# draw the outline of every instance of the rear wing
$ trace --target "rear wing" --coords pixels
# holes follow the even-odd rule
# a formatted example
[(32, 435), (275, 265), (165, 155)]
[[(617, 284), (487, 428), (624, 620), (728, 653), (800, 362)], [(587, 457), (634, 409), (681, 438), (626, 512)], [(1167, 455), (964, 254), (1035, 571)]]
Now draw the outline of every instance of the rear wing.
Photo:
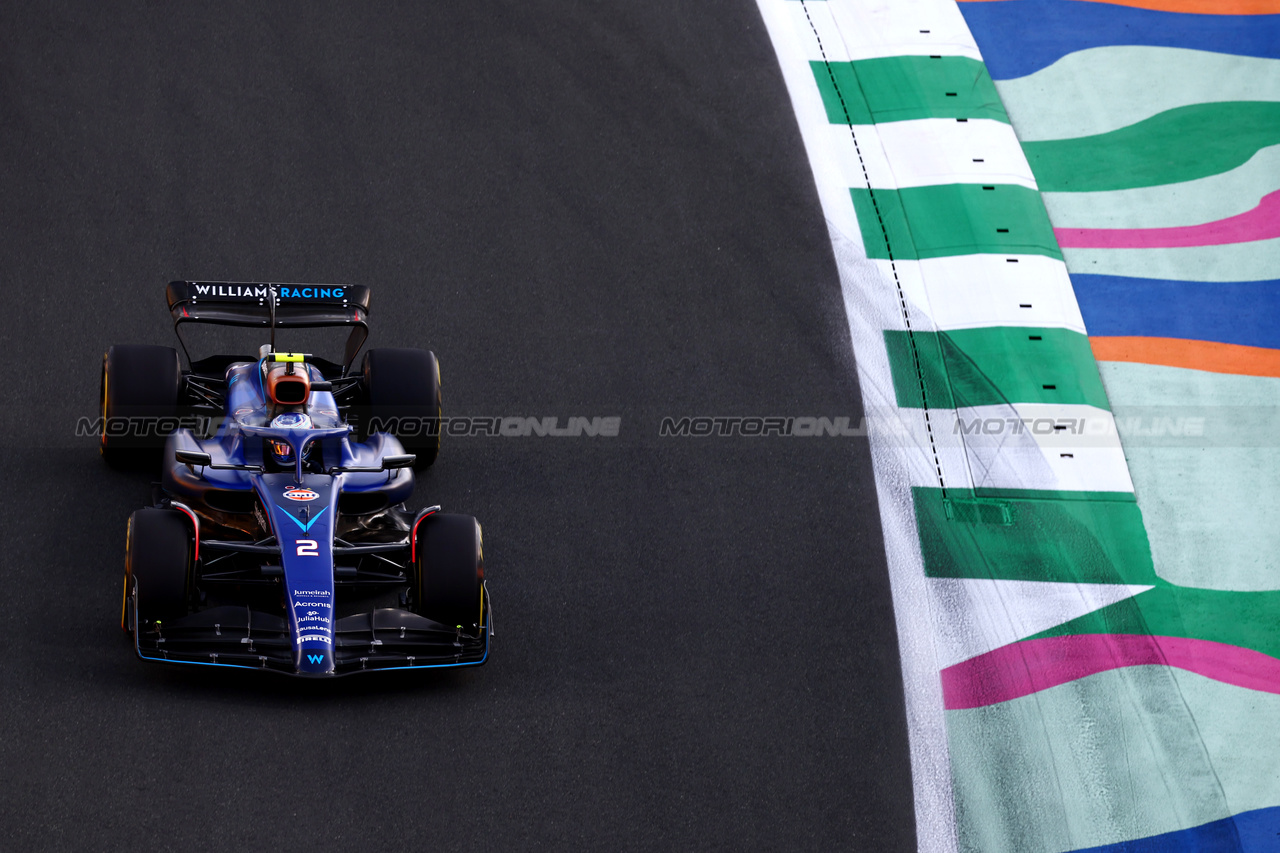
[(360, 285), (183, 281), (172, 281), (166, 287), (166, 297), (179, 341), (186, 351), (180, 328), (185, 322), (265, 328), (307, 328), (337, 326), (349, 326), (353, 328), (345, 349), (343, 371), (347, 372), (368, 336), (369, 287)]

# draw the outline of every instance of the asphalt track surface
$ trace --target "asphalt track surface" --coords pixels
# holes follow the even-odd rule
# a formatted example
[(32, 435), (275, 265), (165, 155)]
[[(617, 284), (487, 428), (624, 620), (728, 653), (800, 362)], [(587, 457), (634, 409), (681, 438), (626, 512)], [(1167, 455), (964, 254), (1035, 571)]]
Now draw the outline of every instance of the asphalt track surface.
[[(0, 847), (7, 849), (718, 849), (909, 850), (914, 829), (896, 640), (867, 442), (863, 439), (658, 438), (663, 415), (861, 416), (851, 349), (827, 233), (784, 85), (754, 2), (716, 2), (297, 4), (0, 4), (0, 337), (7, 360), (0, 504), (0, 768)], [(74, 423), (95, 413), (100, 355), (112, 342), (171, 342), (162, 284), (181, 278), (368, 283), (374, 290), (374, 343), (432, 347), (443, 364), (446, 415), (621, 416), (619, 438), (448, 438), (414, 500), (482, 519), (497, 632), (490, 664), (465, 672), (353, 677), (321, 684), (276, 677), (142, 665), (117, 627), (126, 516), (149, 500), (149, 476), (108, 470)]]

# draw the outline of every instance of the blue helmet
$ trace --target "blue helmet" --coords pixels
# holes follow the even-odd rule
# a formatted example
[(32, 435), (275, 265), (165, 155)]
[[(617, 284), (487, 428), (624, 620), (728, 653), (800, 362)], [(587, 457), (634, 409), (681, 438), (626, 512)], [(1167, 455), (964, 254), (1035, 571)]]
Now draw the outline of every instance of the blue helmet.
[[(276, 416), (271, 422), (270, 426), (274, 428), (307, 429), (313, 428), (311, 418), (306, 413), (296, 412), (288, 412)], [(290, 465), (294, 463), (293, 448), (288, 442), (271, 440), (272, 452), (275, 459), (280, 465)], [(303, 450), (304, 461), (310, 455), (309, 443)]]

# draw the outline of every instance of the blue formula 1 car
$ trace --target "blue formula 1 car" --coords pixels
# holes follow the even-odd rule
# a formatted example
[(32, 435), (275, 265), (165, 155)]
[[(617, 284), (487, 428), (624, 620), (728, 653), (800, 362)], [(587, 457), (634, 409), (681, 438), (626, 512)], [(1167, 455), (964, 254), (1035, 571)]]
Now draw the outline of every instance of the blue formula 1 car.
[[(161, 453), (162, 475), (153, 506), (134, 512), (129, 520), (121, 621), (143, 660), (256, 669), (327, 678), (360, 671), (480, 665), (487, 660), (492, 627), (485, 584), (480, 526), (472, 516), (445, 514), (436, 506), (411, 514), (402, 503), (414, 492), (414, 471), (434, 462), (440, 441), (439, 366), (432, 352), (416, 349), (369, 349), (358, 372), (351, 369), (368, 336), (369, 290), (361, 286), (178, 281), (168, 284), (167, 301), (188, 368), (173, 347), (131, 345), (111, 347), (103, 358), (101, 452), (112, 464), (131, 463)], [(219, 355), (193, 361), (182, 329), (188, 324), (257, 328), (269, 340), (256, 355)], [(349, 327), (342, 362), (274, 349), (277, 330)]]

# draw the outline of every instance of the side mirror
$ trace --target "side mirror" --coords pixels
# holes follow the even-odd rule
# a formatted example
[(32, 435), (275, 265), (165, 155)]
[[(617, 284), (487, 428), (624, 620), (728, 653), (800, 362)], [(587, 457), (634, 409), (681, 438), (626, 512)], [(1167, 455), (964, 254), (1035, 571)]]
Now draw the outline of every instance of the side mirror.
[(263, 473), (263, 466), (253, 465), (223, 464), (212, 465), (210, 454), (196, 451), (176, 450), (175, 455), (176, 461), (191, 466), (208, 467), (215, 470), (237, 470)]
[(211, 466), (211, 456), (207, 453), (195, 451), (178, 450), (174, 453), (176, 461), (182, 463), (193, 466)]
[(382, 457), (382, 469), (387, 470), (405, 468), (413, 466), (416, 461), (416, 454), (400, 454), (398, 455), (390, 455)]

